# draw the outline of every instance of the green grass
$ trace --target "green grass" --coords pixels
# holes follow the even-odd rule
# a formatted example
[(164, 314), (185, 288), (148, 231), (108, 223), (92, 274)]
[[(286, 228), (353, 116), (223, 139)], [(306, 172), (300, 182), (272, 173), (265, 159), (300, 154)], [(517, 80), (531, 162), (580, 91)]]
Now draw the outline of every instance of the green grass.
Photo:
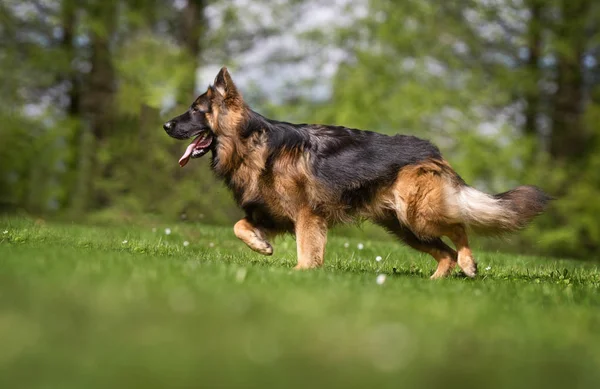
[[(98, 227), (58, 224), (39, 224), (23, 219), (0, 219), (0, 388), (107, 388), (322, 387), (450, 387), (596, 387), (600, 381), (600, 273), (598, 265), (561, 260), (478, 252), (480, 275), (475, 281), (457, 276), (436, 283), (427, 279), (436, 266), (433, 260), (393, 242), (378, 242), (330, 236), (324, 269), (295, 273), (295, 242), (289, 238), (276, 241), (274, 257), (263, 257), (250, 251), (234, 237), (231, 229), (187, 224), (147, 226)], [(375, 283), (378, 273), (388, 276), (382, 286)]]

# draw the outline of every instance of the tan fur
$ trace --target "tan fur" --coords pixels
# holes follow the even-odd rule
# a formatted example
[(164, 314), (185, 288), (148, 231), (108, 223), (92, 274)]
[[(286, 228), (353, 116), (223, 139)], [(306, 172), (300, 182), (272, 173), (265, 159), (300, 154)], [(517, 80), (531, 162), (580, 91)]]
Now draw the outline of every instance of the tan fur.
[[(249, 143), (244, 149), (246, 150), (246, 157), (240, 160), (231, 177), (231, 181), (234, 186), (244, 188), (244, 195), (241, 200), (244, 203), (252, 202), (259, 198), (261, 194), (260, 185), (260, 174), (264, 168), (267, 155), (267, 149), (265, 143), (258, 140), (254, 141), (250, 138)], [(238, 144), (237, 151), (242, 147)], [(230, 161), (225, 163), (232, 163)]]
[(447, 226), (456, 222), (449, 217), (446, 199), (445, 187), (452, 184), (453, 173), (446, 161), (427, 161), (419, 164), (404, 167), (398, 175), (394, 189), (394, 198), (398, 219), (404, 224), (410, 226), (411, 230), (418, 236), (425, 239), (444, 235)]
[[(445, 188), (449, 185), (453, 185), (451, 169), (445, 162), (429, 161), (402, 169), (394, 185), (388, 188), (382, 188), (370, 204), (355, 212), (338, 203), (314, 176), (310, 169), (307, 154), (296, 151), (283, 151), (273, 164), (273, 182), (262, 182), (261, 174), (266, 162), (268, 152), (262, 139), (249, 139), (245, 142), (227, 138), (220, 143), (219, 155), (223, 162), (217, 169), (232, 169), (231, 180), (235, 186), (244, 188), (242, 204), (262, 199), (275, 217), (292, 220), (297, 240), (298, 258), (297, 270), (322, 266), (328, 226), (363, 218), (379, 220), (392, 212), (420, 238), (426, 240), (433, 237), (450, 236), (459, 249), (458, 263), (468, 276), (475, 276), (475, 265), (462, 228), (457, 225), (447, 211)], [(457, 254), (451, 248), (441, 249), (420, 242), (411, 246), (432, 256), (439, 264), (431, 279), (443, 278), (450, 274), (457, 262)], [(263, 245), (268, 244), (244, 218), (236, 225), (236, 235), (255, 251), (264, 253)], [(244, 156), (236, 161), (235, 155)]]
[[(474, 276), (476, 269), (468, 243), (464, 226), (449, 207), (448, 193), (460, 186), (452, 169), (445, 161), (430, 160), (401, 168), (393, 185), (380, 188), (370, 203), (359, 209), (351, 209), (333, 196), (326, 186), (313, 175), (308, 154), (300, 150), (281, 150), (273, 162), (271, 173), (267, 178), (263, 176), (269, 152), (266, 141), (258, 135), (245, 139), (240, 138), (238, 131), (239, 124), (244, 120), (245, 108), (242, 98), (225, 72), (213, 97), (211, 111), (206, 117), (218, 138), (218, 161), (215, 166), (217, 173), (228, 177), (230, 185), (239, 189), (240, 196), (237, 200), (242, 205), (260, 201), (267, 208), (270, 215), (281, 222), (289, 224), (296, 236), (298, 260), (297, 269), (307, 269), (321, 266), (323, 262), (328, 228), (336, 223), (345, 223), (360, 219), (370, 219), (384, 225), (413, 248), (431, 255), (439, 264), (432, 278), (442, 278), (449, 274), (457, 263), (467, 275)], [(268, 255), (272, 253), (271, 245), (266, 241), (266, 235), (275, 231), (264, 231), (256, 227), (247, 219), (241, 219), (234, 227), (235, 234), (253, 250)], [(439, 240), (443, 236), (448, 236), (457, 247), (458, 253)]]
[(298, 211), (296, 222), (295, 231), (297, 242), (297, 249), (298, 263), (295, 269), (308, 269), (322, 266), (324, 259), (325, 248), (327, 237), (327, 223), (325, 219), (315, 214), (308, 208), (304, 208)]
[(301, 208), (306, 207), (306, 195), (303, 181), (293, 174), (289, 176), (278, 176), (276, 172), (273, 184), (272, 190), (264, 190), (266, 203), (276, 216), (293, 220), (296, 220)]
[[(405, 167), (401, 170), (394, 186), (394, 197), (396, 214), (400, 222), (408, 227), (419, 239), (419, 244), (410, 244), (413, 248), (427, 253), (434, 257), (438, 263), (438, 267), (432, 278), (441, 278), (447, 276), (457, 262), (460, 267), (467, 276), (472, 277), (476, 276), (476, 265), (469, 245), (464, 222), (456, 216), (457, 211), (449, 193), (461, 187), (459, 180), (454, 172), (446, 161), (433, 160)], [(457, 253), (449, 248), (440, 250), (440, 243), (436, 241), (436, 245), (426, 243), (443, 236), (448, 236), (456, 247)]]
[(461, 225), (457, 225), (450, 228), (446, 234), (451, 240), (457, 249), (458, 259), (458, 264), (465, 274), (470, 277), (475, 277), (477, 272), (477, 267), (470, 248), (469, 245), (465, 227)]
[(238, 168), (242, 161), (247, 159), (250, 144), (245, 143), (240, 140), (237, 129), (238, 124), (244, 119), (239, 109), (234, 110), (228, 109), (226, 115), (220, 115), (221, 107), (217, 104), (213, 104), (212, 113), (206, 115), (207, 119), (216, 135), (219, 137), (218, 153), (220, 157), (217, 169), (224, 171), (231, 171)]
[(433, 280), (445, 278), (450, 275), (456, 264), (456, 260), (452, 257), (446, 254), (447, 253), (442, 253), (442, 255), (431, 254), (438, 263), (438, 268), (437, 266), (435, 273), (429, 278)]
[(248, 219), (244, 218), (237, 222), (234, 226), (234, 232), (237, 237), (253, 250), (264, 255), (271, 255), (273, 251), (271, 244), (267, 241), (266, 234), (263, 230), (254, 226)]

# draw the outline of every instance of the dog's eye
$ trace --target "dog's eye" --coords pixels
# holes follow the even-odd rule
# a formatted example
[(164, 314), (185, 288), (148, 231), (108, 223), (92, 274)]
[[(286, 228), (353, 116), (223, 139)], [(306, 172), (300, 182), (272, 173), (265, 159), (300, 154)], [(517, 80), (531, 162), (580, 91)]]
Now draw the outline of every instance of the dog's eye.
[(195, 106), (191, 108), (191, 110), (193, 114), (202, 113), (206, 113), (206, 111), (196, 106)]

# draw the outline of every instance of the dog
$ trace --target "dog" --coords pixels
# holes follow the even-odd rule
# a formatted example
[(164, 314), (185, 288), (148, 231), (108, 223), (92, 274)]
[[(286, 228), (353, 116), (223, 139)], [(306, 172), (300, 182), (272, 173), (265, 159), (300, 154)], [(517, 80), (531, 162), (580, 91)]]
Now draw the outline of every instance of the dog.
[[(248, 107), (227, 69), (223, 67), (205, 93), (199, 96), (187, 111), (163, 124), (165, 131), (172, 137), (180, 140), (194, 138), (179, 161), (181, 166), (210, 152), (212, 156), (211, 168), (218, 177), (225, 181), (246, 216), (234, 225), (234, 234), (254, 251), (266, 255), (274, 253), (269, 239), (278, 234), (290, 233), (295, 235), (297, 244), (297, 269), (311, 269), (323, 265), (328, 229), (336, 224), (353, 222), (367, 219), (382, 227), (412, 248), (430, 255), (439, 263), (431, 279), (447, 277), (457, 264), (467, 277), (476, 277), (477, 269), (466, 233), (472, 231), (490, 234), (502, 234), (523, 228), (536, 216), (543, 212), (551, 198), (536, 186), (521, 186), (500, 194), (490, 195), (468, 186), (443, 158), (438, 148), (428, 141), (413, 136), (401, 135), (391, 136), (339, 126), (287, 123), (266, 118)], [(452, 249), (441, 239), (449, 237), (456, 249)]]

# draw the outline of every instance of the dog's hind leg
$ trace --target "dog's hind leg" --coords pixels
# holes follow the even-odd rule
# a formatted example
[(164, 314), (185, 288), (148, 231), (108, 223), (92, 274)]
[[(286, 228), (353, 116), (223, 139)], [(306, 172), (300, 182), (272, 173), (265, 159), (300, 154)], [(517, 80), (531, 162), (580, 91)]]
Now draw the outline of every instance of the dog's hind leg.
[(455, 246), (458, 253), (458, 264), (464, 273), (469, 277), (475, 277), (477, 273), (477, 266), (470, 249), (468, 239), (465, 227), (462, 225), (456, 225), (451, 228), (448, 231), (445, 235), (452, 241)]
[(238, 221), (234, 226), (234, 232), (237, 237), (253, 250), (264, 255), (270, 255), (273, 253), (273, 249), (270, 243), (266, 239), (266, 234), (264, 230), (254, 225), (246, 218), (245, 218)]
[(393, 234), (409, 246), (419, 251), (429, 254), (437, 261), (438, 265), (436, 270), (430, 279), (438, 279), (446, 277), (452, 272), (457, 262), (457, 253), (439, 238), (434, 238), (425, 240), (418, 237), (406, 227), (401, 225), (397, 220), (392, 220), (385, 222), (378, 223), (386, 228), (389, 232)]
[(415, 249), (429, 254), (437, 261), (438, 265), (435, 272), (430, 278), (433, 279), (437, 279), (444, 278), (451, 274), (457, 262), (457, 252), (443, 242), (440, 238), (436, 238), (429, 240), (422, 240), (417, 237), (411, 232), (403, 236), (403, 241), (413, 248)]
[(297, 244), (297, 249), (298, 263), (295, 269), (307, 269), (319, 267), (323, 264), (328, 227), (325, 219), (315, 214), (309, 209), (303, 209), (298, 212), (295, 225), (295, 232)]

